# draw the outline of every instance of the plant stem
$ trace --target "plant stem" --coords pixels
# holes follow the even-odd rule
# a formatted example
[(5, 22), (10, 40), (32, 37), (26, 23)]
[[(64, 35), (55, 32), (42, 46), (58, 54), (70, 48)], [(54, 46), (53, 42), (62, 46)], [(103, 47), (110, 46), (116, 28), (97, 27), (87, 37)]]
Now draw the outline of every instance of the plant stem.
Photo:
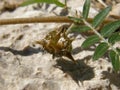
[(71, 32), (71, 28), (75, 25), (74, 24), (73, 22), (67, 30), (66, 29), (66, 34), (70, 33)]
[[(32, 23), (75, 23), (66, 16), (50, 16), (48, 17), (35, 17), (23, 18), (19, 18), (5, 19), (0, 19), (0, 25), (4, 25), (15, 24), (19, 24)], [(113, 21), (115, 20), (107, 19), (105, 20), (104, 20), (103, 24), (105, 24)], [(87, 20), (88, 22), (92, 22), (93, 19), (92, 18), (88, 18)]]
[(58, 23), (72, 23), (72, 20), (68, 19), (67, 17), (61, 16), (50, 16), (48, 17), (37, 17), (23, 18), (19, 18), (5, 19), (0, 19), (0, 25), (4, 25), (13, 24), (18, 24), (31, 23), (55, 23), (53, 22)]

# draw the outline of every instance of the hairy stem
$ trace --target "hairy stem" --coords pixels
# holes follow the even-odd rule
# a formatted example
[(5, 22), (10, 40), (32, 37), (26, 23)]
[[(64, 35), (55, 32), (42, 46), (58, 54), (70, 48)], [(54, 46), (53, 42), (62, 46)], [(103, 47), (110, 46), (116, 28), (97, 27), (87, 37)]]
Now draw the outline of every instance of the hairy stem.
[(53, 22), (58, 23), (72, 23), (72, 21), (66, 17), (62, 16), (50, 16), (48, 17), (35, 17), (23, 18), (19, 18), (5, 19), (0, 19), (0, 25), (14, 24), (18, 24), (31, 23), (55, 23)]
[[(0, 25), (4, 25), (15, 24), (19, 24), (32, 23), (75, 23), (66, 16), (50, 16), (48, 17), (35, 17), (23, 18), (19, 18), (5, 19), (0, 19)], [(115, 20), (107, 19), (105, 20), (104, 20), (103, 24), (108, 23), (113, 21)], [(88, 18), (87, 20), (88, 22), (92, 22), (93, 19), (92, 18)]]

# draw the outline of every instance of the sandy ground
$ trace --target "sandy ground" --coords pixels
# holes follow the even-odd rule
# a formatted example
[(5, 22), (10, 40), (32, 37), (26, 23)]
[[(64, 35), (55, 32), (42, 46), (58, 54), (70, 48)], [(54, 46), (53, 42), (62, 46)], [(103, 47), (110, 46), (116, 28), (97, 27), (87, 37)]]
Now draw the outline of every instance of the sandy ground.
[[(79, 65), (76, 65), (70, 60), (66, 58), (58, 58), (52, 59), (52, 55), (46, 52), (42, 49), (40, 45), (34, 44), (34, 41), (39, 40), (40, 40), (51, 30), (55, 27), (57, 27), (62, 24), (48, 23), (43, 24), (39, 23), (38, 23), (33, 24), (11, 25), (4, 25), (0, 26), (0, 90), (120, 90), (120, 75), (116, 74), (113, 72), (111, 64), (107, 56), (101, 58), (97, 61), (92, 62), (91, 58), (94, 51), (94, 47), (93, 49), (82, 50), (80, 47), (82, 43), (85, 39), (81, 34), (77, 34), (76, 37), (75, 42), (74, 40), (72, 44), (73, 46), (73, 53), (72, 51), (73, 56), (78, 64)], [(29, 6), (25, 7), (19, 7), (13, 11), (4, 11), (0, 16), (1, 19), (4, 18), (27, 17), (55, 15), (53, 13), (47, 12), (51, 10), (51, 6), (47, 9), (48, 11), (43, 10), (43, 8), (39, 9), (34, 9), (33, 6)], [(70, 0), (69, 4), (76, 8), (82, 7), (83, 3), (79, 0), (74, 1)], [(58, 8), (55, 11), (59, 12), (62, 9)]]

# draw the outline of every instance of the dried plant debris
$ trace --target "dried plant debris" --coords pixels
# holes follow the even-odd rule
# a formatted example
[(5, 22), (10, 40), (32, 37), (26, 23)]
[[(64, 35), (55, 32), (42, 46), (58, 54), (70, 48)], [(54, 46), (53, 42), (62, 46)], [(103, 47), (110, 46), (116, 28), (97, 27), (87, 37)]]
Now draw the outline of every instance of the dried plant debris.
[(15, 0), (1, 0), (0, 3), (0, 13), (4, 12), (5, 11), (12, 11), (16, 9), (18, 7), (19, 7), (22, 2), (26, 0), (19, 0), (21, 1)]
[(48, 52), (53, 55), (53, 60), (55, 56), (56, 57), (60, 57), (64, 56), (70, 59), (74, 62), (75, 62), (75, 61), (71, 54), (72, 46), (72, 41), (75, 39), (73, 38), (68, 37), (68, 34), (66, 34), (67, 28), (70, 26), (68, 25), (64, 25), (60, 27), (59, 28), (52, 31), (47, 34), (44, 39), (37, 41), (35, 42), (38, 44), (42, 45), (43, 48)]
[(120, 3), (120, 0), (92, 0), (92, 2), (93, 6), (92, 4), (93, 7), (98, 9), (99, 10), (100, 10), (106, 7), (107, 6), (111, 6), (112, 4), (112, 6), (117, 4)]

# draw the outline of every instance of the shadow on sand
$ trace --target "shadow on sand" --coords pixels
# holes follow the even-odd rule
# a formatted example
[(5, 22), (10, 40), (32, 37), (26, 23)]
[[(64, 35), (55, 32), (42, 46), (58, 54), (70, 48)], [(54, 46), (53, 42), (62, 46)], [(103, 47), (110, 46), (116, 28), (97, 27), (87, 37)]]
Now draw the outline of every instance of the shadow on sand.
[(29, 56), (30, 55), (41, 52), (45, 52), (40, 48), (35, 48), (28, 46), (22, 50), (16, 50), (9, 47), (0, 47), (0, 50), (7, 51), (9, 51), (15, 55)]
[(120, 89), (120, 73), (118, 74), (114, 72), (111, 73), (107, 71), (103, 71), (102, 73), (104, 76), (103, 80), (105, 78), (106, 80), (106, 78), (110, 80), (110, 84), (114, 84), (116, 86)]
[(79, 86), (79, 81), (81, 81), (81, 82), (85, 80), (89, 80), (93, 78), (94, 77), (94, 73), (93, 68), (87, 65), (82, 61), (84, 60), (79, 60), (75, 61), (78, 63), (76, 65), (74, 62), (62, 59), (57, 59), (57, 64), (54, 66), (60, 69), (65, 73), (67, 73), (70, 77), (71, 75), (71, 77)]

